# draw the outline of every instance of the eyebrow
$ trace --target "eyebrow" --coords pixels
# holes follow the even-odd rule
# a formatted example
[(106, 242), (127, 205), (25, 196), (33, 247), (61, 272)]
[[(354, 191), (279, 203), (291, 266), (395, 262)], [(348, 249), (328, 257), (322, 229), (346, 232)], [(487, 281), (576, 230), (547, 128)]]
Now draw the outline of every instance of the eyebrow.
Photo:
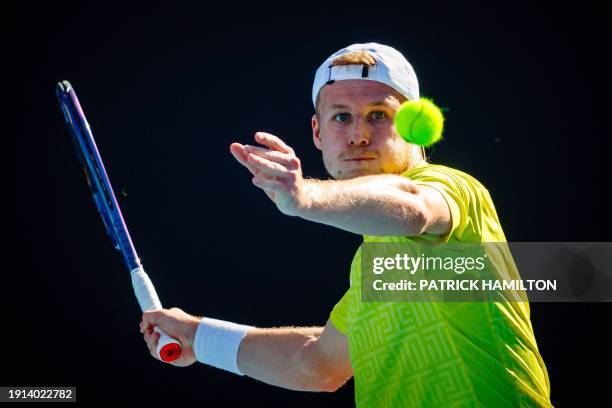
[[(390, 106), (389, 104), (384, 101), (378, 101), (370, 103), (366, 106)], [(350, 108), (346, 105), (340, 104), (333, 104), (331, 107), (331, 109), (346, 109)]]

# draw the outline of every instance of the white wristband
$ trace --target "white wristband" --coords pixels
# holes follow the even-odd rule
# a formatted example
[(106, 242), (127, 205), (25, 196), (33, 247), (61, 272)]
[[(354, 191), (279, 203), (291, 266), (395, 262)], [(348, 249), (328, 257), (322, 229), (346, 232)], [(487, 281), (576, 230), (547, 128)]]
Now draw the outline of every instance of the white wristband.
[(244, 375), (238, 368), (237, 360), (239, 347), (242, 340), (246, 335), (247, 331), (255, 327), (209, 318), (202, 318), (198, 326), (195, 336), (193, 346), (194, 353), (196, 358), (199, 362), (232, 372), (239, 375)]

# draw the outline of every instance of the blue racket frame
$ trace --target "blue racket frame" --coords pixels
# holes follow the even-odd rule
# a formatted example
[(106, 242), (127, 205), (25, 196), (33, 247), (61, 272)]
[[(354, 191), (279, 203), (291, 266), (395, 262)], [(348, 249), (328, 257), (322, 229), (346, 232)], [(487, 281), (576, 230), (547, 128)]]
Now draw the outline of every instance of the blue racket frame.
[(115, 248), (121, 252), (126, 265), (130, 271), (141, 266), (141, 262), (137, 254), (113, 190), (100, 154), (92, 134), (91, 129), (82, 109), (74, 89), (68, 81), (60, 81), (56, 87), (56, 94), (67, 124), (82, 167), (92, 194), (95, 204), (102, 219), (107, 232)]

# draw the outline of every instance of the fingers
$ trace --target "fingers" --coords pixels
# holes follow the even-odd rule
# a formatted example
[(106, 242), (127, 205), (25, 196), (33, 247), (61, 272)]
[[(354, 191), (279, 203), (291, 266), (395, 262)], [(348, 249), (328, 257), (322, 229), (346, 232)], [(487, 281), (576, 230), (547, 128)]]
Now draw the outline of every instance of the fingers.
[(239, 143), (232, 143), (230, 146), (230, 151), (238, 161), (242, 164), (246, 166), (247, 160), (246, 153), (244, 149), (246, 147)]
[[(250, 171), (252, 175), (261, 180), (273, 180), (273, 177), (266, 174), (256, 167), (255, 163), (251, 163), (248, 159), (247, 146), (244, 146), (239, 143), (234, 143), (230, 146), (230, 150), (236, 159)], [(275, 203), (276, 197), (274, 192), (266, 189), (264, 191), (270, 200), (271, 199)], [(258, 186), (255, 182), (253, 183)]]
[(260, 172), (260, 170), (253, 166), (248, 160), (248, 154), (244, 146), (239, 143), (234, 143), (230, 145), (230, 150), (238, 162), (244, 166), (256, 177)]
[(157, 358), (157, 353), (156, 351), (160, 335), (151, 328), (149, 329), (144, 331), (143, 337), (146, 343), (150, 353), (154, 358)]
[(272, 150), (265, 148), (254, 146), (245, 145), (244, 148), (248, 158), (248, 154), (253, 154), (261, 157), (268, 160), (279, 164), (290, 170), (296, 170), (300, 167), (300, 163), (298, 158), (294, 154), (282, 153), (278, 151)]
[(264, 132), (257, 132), (255, 136), (256, 141), (268, 147), (266, 148), (255, 146), (243, 145), (239, 143), (232, 143), (230, 146), (230, 151), (239, 162), (250, 170), (253, 175), (257, 175), (257, 171), (249, 162), (248, 158), (250, 153), (260, 156), (270, 161), (275, 162), (291, 170), (296, 170), (300, 168), (300, 160), (296, 157), (292, 148), (287, 145), (278, 137)]
[(263, 172), (267, 175), (275, 177), (280, 177), (284, 178), (289, 176), (290, 172), (286, 167), (276, 162), (274, 162), (254, 154), (249, 153), (248, 158), (248, 162), (254, 167)]
[(269, 198), (275, 202), (277, 197), (276, 193), (285, 192), (297, 181), (300, 176), (301, 162), (296, 156), (292, 148), (287, 145), (278, 137), (268, 133), (258, 131), (255, 135), (255, 140), (266, 147), (243, 145), (239, 143), (232, 143), (230, 146), (230, 151), (237, 161), (248, 169), (253, 176), (252, 180), (253, 184), (263, 189)]
[(163, 315), (163, 310), (159, 310), (155, 311), (149, 311), (143, 313), (142, 320), (140, 328), (141, 333), (143, 333), (154, 326), (158, 325), (160, 319)]
[(287, 145), (278, 137), (268, 133), (262, 132), (257, 132), (255, 135), (255, 140), (259, 143), (265, 145), (273, 150), (279, 151), (283, 153), (294, 154), (293, 149)]
[(249, 169), (252, 175), (256, 176), (262, 179), (272, 179), (275, 177), (280, 177), (284, 178), (291, 177), (290, 171), (299, 169), (300, 164), (299, 159), (277, 152), (272, 151), (265, 149), (252, 146), (241, 146), (234, 149), (242, 151), (236, 153), (232, 147), (232, 152), (239, 162)]

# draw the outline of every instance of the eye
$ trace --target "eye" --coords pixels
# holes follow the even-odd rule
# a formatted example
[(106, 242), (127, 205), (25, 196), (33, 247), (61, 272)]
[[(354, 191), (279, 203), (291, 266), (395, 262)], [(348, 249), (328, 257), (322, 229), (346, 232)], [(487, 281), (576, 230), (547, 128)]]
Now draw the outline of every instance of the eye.
[(334, 116), (333, 119), (338, 122), (345, 122), (349, 120), (350, 118), (350, 114), (348, 113), (339, 113)]
[(376, 120), (382, 120), (386, 118), (387, 116), (385, 112), (381, 111), (374, 111), (376, 112), (372, 112), (371, 116)]

